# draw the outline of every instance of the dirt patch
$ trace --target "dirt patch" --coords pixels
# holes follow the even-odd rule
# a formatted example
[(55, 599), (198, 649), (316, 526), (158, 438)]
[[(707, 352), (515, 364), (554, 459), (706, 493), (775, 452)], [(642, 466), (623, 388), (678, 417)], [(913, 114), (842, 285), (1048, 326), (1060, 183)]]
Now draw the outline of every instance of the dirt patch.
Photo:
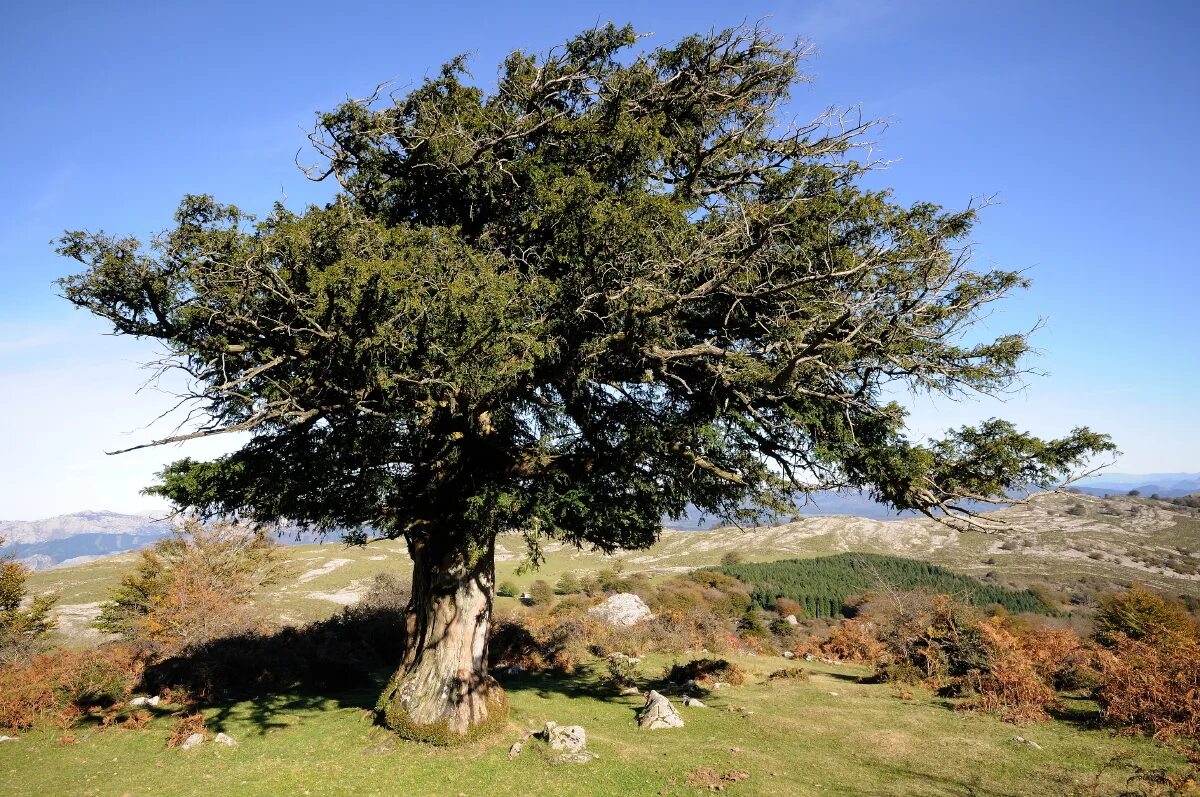
[(728, 786), (750, 778), (749, 773), (744, 770), (732, 770), (722, 774), (711, 768), (700, 767), (688, 773), (685, 780), (686, 784), (691, 787), (705, 789), (712, 792), (721, 792)]
[(304, 583), (328, 574), (339, 568), (352, 562), (352, 559), (338, 558), (330, 560), (320, 567), (308, 571), (300, 575), (297, 579), (297, 583)]

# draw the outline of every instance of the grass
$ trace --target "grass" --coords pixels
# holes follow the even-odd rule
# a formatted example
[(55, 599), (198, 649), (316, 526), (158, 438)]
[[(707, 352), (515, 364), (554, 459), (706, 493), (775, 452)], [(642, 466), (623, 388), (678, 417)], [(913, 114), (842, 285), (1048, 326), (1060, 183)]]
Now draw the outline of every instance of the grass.
[[(745, 770), (751, 777), (725, 788), (731, 795), (974, 795), (1081, 794), (1109, 759), (1124, 754), (1146, 767), (1182, 768), (1179, 757), (1148, 742), (1086, 727), (1091, 706), (1083, 705), (1068, 718), (1020, 729), (988, 715), (954, 712), (941, 700), (918, 690), (911, 700), (902, 700), (893, 686), (857, 683), (860, 668), (810, 665), (812, 679), (767, 682), (766, 674), (787, 662), (771, 657), (737, 657), (752, 676), (744, 686), (718, 690), (704, 697), (709, 709), (680, 709), (688, 725), (680, 730), (638, 731), (634, 720), (639, 698), (614, 696), (598, 683), (599, 662), (569, 675), (530, 674), (504, 681), (512, 707), (509, 727), (495, 737), (460, 748), (434, 748), (400, 741), (374, 724), (367, 710), (377, 697), (375, 688), (327, 695), (284, 694), (213, 707), (205, 712), (211, 735), (223, 730), (241, 742), (231, 749), (210, 742), (189, 753), (164, 747), (173, 720), (165, 709), (146, 730), (74, 730), (78, 743), (60, 744), (61, 731), (39, 730), (0, 746), (0, 795), (192, 795), (196, 794), (431, 795), (694, 795), (702, 792), (686, 783), (687, 774), (703, 766), (718, 771)], [(508, 745), (552, 718), (561, 724), (582, 724), (597, 759), (587, 764), (550, 764), (538, 742), (528, 742), (522, 756), (509, 760)], [(661, 656), (646, 659), (641, 671), (656, 676), (669, 661)], [(1114, 772), (1101, 794), (1112, 794), (1122, 777)], [(1012, 741), (1019, 734), (1041, 745), (1038, 751)]]

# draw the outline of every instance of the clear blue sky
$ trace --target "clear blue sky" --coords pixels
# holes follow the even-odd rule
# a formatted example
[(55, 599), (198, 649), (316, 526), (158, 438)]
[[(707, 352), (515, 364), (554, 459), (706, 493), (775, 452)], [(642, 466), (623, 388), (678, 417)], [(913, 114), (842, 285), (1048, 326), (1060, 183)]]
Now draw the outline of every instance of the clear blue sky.
[(798, 91), (793, 111), (813, 116), (829, 105), (861, 105), (865, 115), (892, 122), (877, 139), (881, 155), (896, 162), (880, 177), (902, 198), (960, 206), (976, 195), (997, 195), (976, 235), (981, 263), (1028, 269), (1035, 287), (1013, 298), (986, 323), (996, 333), (1048, 320), (1034, 340), (1042, 354), (1031, 364), (1047, 372), (1008, 401), (950, 405), (913, 401), (913, 427), (921, 435), (999, 413), (1043, 435), (1085, 424), (1112, 433), (1125, 453), (1120, 471), (1200, 471), (1200, 369), (1195, 242), (1200, 175), (1193, 149), (1200, 124), (1200, 6), (1189, 2), (818, 2), (458, 3), (319, 3), (297, 0), (285, 3), (9, 3), (0, 33), (0, 88), (5, 175), (0, 205), (0, 519), (25, 519), (84, 509), (133, 510), (151, 505), (136, 493), (163, 463), (186, 454), (203, 458), (222, 449), (218, 442), (106, 458), (101, 452), (147, 438), (141, 427), (165, 407), (165, 395), (137, 389), (145, 375), (135, 365), (153, 353), (145, 344), (103, 336), (106, 327), (56, 297), (51, 281), (72, 269), (47, 243), (68, 226), (144, 235), (165, 227), (181, 194), (201, 191), (258, 212), (284, 196), (292, 206), (328, 197), (331, 186), (307, 183), (293, 164), (316, 112), (368, 92), (381, 80), (415, 81), (457, 52), (472, 51), (476, 77), (489, 83), (500, 58), (511, 49), (542, 50), (597, 22), (628, 22), (653, 35), (647, 46), (695, 31), (764, 17), (776, 32), (810, 38), (819, 51), (807, 68), (815, 83)]

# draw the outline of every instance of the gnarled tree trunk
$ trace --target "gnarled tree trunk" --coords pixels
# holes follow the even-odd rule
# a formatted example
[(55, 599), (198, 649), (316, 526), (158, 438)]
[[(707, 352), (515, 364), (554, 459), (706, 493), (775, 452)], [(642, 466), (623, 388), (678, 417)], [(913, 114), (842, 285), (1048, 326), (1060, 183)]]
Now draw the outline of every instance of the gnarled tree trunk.
[(406, 629), (406, 650), (404, 660), (380, 699), (378, 706), (383, 723), (407, 738), (447, 745), (475, 737), (504, 721), (509, 706), (500, 687), (487, 671), (488, 657), (487, 643), (494, 589), (494, 539), (489, 539), (482, 550), (467, 551), (437, 547), (440, 540), (410, 541), (409, 549), (413, 559), (413, 582)]

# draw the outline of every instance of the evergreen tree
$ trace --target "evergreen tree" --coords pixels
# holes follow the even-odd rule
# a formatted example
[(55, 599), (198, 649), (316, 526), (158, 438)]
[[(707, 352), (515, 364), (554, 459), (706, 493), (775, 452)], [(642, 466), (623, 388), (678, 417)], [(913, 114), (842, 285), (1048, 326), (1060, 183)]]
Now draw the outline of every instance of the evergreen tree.
[(665, 515), (679, 518), (691, 504), (713, 516), (744, 520), (789, 508), (796, 491), (859, 486), (897, 508), (961, 515), (960, 499), (991, 500), (1051, 484), (1110, 441), (1085, 429), (1043, 442), (998, 419), (920, 445), (907, 439), (904, 410), (888, 398), (899, 385), (945, 395), (1005, 390), (1018, 378), (1029, 343), (1021, 334), (968, 343), (963, 334), (990, 304), (1026, 282), (1016, 271), (973, 269), (967, 255), (976, 209), (947, 211), (924, 201), (907, 207), (865, 184), (855, 147), (869, 126), (846, 114), (788, 126), (782, 116), (806, 52), (754, 27), (712, 32), (636, 55), (633, 29), (608, 25), (584, 32), (543, 57), (513, 52), (490, 91), (470, 83), (460, 57), (404, 95), (349, 102), (320, 117), (312, 139), (327, 158), (314, 177), (333, 177), (341, 188), (334, 202), (296, 212), (278, 206), (262, 220), (203, 195), (184, 198), (172, 228), (145, 247), (135, 239), (81, 231), (65, 233), (58, 250), (85, 267), (60, 283), (66, 299), (111, 321), (117, 333), (159, 339), (194, 386), (204, 425), (147, 445), (231, 432), (249, 433), (242, 449), (211, 462), (182, 460), (167, 467), (152, 492), (208, 515), (243, 515), (265, 523), (285, 520), (318, 530), (367, 527), (407, 543), (414, 565), (405, 657), (379, 704), (384, 722), (413, 738), (462, 739), (499, 720), (507, 704), (486, 669), (495, 536), (507, 529), (607, 550), (650, 546)]

